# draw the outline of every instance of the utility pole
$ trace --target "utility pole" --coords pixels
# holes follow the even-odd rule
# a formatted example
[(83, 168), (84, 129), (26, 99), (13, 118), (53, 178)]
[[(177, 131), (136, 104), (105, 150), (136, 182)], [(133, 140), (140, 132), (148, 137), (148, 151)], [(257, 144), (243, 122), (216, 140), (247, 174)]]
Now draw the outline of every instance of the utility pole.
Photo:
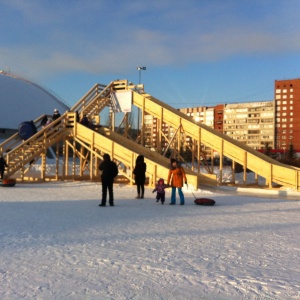
[[(138, 112), (137, 127), (137, 137), (139, 136), (140, 120), (140, 108), (138, 108)], [(137, 67), (137, 69), (139, 72), (139, 84), (141, 84), (141, 71), (144, 70), (145, 72), (146, 68), (145, 66), (143, 67)]]

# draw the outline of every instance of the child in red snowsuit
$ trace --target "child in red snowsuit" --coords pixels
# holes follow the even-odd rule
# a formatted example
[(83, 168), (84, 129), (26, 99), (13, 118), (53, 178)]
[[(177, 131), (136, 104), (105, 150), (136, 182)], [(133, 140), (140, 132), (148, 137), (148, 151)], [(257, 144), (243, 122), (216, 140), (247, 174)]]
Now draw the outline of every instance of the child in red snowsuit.
[(165, 184), (164, 183), (164, 179), (160, 178), (157, 183), (155, 188), (152, 193), (157, 192), (156, 199), (158, 200), (155, 202), (159, 202), (159, 200), (161, 200), (161, 204), (164, 204), (165, 200), (165, 188), (167, 188), (170, 186)]

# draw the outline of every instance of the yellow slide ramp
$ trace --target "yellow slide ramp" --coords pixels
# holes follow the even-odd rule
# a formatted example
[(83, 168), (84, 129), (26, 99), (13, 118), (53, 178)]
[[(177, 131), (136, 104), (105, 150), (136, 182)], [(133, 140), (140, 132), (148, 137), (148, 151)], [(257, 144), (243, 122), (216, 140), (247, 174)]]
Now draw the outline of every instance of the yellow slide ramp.
[(218, 152), (221, 159), (225, 156), (240, 164), (244, 167), (244, 173), (248, 169), (265, 179), (271, 189), (273, 183), (275, 183), (298, 190), (300, 184), (299, 173), (299, 169), (294, 167), (279, 163), (279, 162), (221, 133), (203, 124), (196, 123), (188, 116), (146, 93), (133, 91), (133, 105), (139, 108), (143, 111), (157, 118), (163, 122), (160, 123), (165, 123), (175, 128), (181, 125), (184, 129), (186, 135), (197, 141), (198, 145), (203, 144)]
[[(142, 155), (145, 157), (145, 161), (147, 165), (147, 177), (149, 177), (149, 184), (153, 187), (159, 178), (163, 178), (167, 180), (170, 164), (169, 159), (134, 142), (120, 135), (105, 128), (101, 128), (97, 132), (77, 123), (74, 127), (74, 137), (77, 142), (83, 142), (88, 150), (94, 152), (97, 157), (98, 153), (97, 150), (101, 151), (101, 156), (105, 153), (109, 154), (111, 158), (121, 163), (124, 167), (124, 175), (133, 183), (134, 180), (132, 172), (135, 165), (135, 161), (138, 155)], [(216, 180), (215, 175), (207, 176), (196, 173), (187, 168), (184, 168), (187, 176), (188, 183), (196, 188), (198, 188), (200, 182), (205, 184), (216, 185)]]

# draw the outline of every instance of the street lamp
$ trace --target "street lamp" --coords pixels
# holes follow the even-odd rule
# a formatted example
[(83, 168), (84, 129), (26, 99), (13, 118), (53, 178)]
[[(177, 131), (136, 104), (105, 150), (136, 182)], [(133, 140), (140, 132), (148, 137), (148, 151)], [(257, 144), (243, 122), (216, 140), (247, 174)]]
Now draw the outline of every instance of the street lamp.
[[(141, 66), (137, 67), (137, 69), (139, 72), (139, 84), (141, 84), (141, 72), (142, 70), (146, 70), (146, 69), (145, 65), (144, 67), (139, 67)], [(139, 135), (139, 124), (140, 120), (139, 122), (140, 116), (140, 110), (138, 107), (138, 113), (137, 128), (137, 138)]]
[(141, 72), (142, 70), (146, 70), (146, 67), (137, 67), (137, 69), (139, 72), (139, 85), (141, 82)]

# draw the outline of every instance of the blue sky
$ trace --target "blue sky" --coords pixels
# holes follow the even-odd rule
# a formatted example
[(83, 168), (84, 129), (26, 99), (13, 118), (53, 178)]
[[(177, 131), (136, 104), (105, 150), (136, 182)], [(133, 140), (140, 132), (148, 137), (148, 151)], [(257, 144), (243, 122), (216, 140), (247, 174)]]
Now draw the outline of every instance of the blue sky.
[(173, 1), (165, 0), (122, 0), (0, 0), (0, 68), (28, 78), (53, 91), (72, 106), (96, 83), (107, 84), (116, 79), (127, 79), (137, 84), (139, 80), (138, 66), (146, 66), (147, 70), (141, 72), (141, 80), (145, 85), (146, 92), (176, 108), (240, 102), (272, 100), (274, 92), (274, 80), (300, 78), (300, 1), (296, 0), (224, 0), (220, 1), (184, 0)]

